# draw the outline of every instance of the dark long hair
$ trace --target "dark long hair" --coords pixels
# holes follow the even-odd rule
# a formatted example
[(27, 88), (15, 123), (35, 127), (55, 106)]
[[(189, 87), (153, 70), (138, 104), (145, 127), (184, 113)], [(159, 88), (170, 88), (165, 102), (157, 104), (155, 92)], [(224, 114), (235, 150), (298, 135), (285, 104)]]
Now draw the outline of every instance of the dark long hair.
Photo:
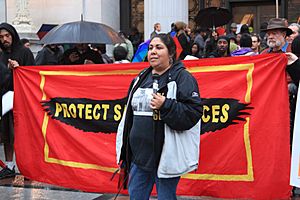
[[(194, 42), (191, 46), (191, 54), (192, 56), (196, 56), (197, 58), (201, 58), (202, 57), (201, 52), (202, 54), (200, 47), (200, 45), (196, 42)], [(197, 52), (194, 54), (193, 55), (192, 49), (195, 44), (197, 47)]]
[(160, 39), (166, 46), (168, 50), (169, 54), (169, 55), (172, 59), (174, 63), (176, 60), (176, 45), (173, 39), (169, 34), (161, 33), (162, 34), (158, 34), (153, 37), (150, 42), (155, 38), (160, 38)]

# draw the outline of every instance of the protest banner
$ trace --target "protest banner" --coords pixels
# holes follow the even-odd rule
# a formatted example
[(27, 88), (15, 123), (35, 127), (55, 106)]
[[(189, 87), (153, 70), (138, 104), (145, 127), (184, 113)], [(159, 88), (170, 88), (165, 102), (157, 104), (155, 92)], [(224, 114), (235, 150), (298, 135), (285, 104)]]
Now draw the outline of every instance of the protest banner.
[[(291, 189), (289, 185), (290, 158), (289, 143), (289, 109), (285, 67), (287, 62), (285, 55), (281, 54), (259, 55), (260, 56), (193, 60), (184, 62), (186, 67), (198, 81), (201, 97), (203, 101), (202, 132), (200, 144), (199, 166), (198, 170), (185, 175), (181, 179), (177, 191), (178, 195), (210, 196), (224, 198), (277, 199), (289, 198)], [(119, 64), (72, 66), (42, 66), (20, 67), (14, 71), (15, 93), (14, 115), (15, 119), (15, 148), (18, 167), (23, 175), (34, 180), (90, 192), (117, 193), (117, 178), (111, 181), (110, 179), (117, 168), (115, 148), (115, 133), (123, 111), (128, 88), (134, 77), (148, 65), (148, 63), (133, 63), (131, 64)]]

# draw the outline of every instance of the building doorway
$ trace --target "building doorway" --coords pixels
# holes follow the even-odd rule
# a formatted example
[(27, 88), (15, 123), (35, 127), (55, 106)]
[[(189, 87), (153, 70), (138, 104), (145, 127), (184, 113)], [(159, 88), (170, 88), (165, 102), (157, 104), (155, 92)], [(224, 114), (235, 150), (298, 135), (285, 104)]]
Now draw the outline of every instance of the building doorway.
[[(225, 5), (233, 14), (233, 21), (237, 23), (240, 23), (245, 15), (250, 14), (254, 15), (250, 25), (251, 27), (252, 25), (254, 33), (255, 32), (260, 32), (260, 24), (264, 22), (268, 22), (269, 20), (270, 19), (276, 17), (276, 8), (275, 1), (273, 0), (250, 0), (246, 1), (234, 0), (230, 0), (226, 1)], [(279, 7), (278, 9), (279, 13), (279, 17), (287, 17), (287, 0), (279, 0)]]

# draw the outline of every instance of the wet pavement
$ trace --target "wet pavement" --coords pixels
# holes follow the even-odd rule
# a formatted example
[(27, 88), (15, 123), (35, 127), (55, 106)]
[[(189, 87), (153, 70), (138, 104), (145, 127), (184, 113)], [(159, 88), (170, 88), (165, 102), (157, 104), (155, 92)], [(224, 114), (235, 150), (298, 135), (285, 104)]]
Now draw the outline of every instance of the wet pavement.
[[(21, 175), (19, 174), (12, 178), (8, 178), (0, 180), (0, 200), (76, 200), (111, 200), (115, 199), (120, 200), (129, 200), (129, 197), (124, 195), (119, 195), (116, 199), (114, 194), (109, 194), (89, 193), (60, 187), (26, 179)], [(178, 200), (221, 200), (220, 198), (204, 197), (193, 197), (177, 196)], [(4, 161), (3, 145), (0, 144), (0, 159)], [(290, 199), (295, 200), (300, 200), (300, 197), (295, 196)], [(152, 197), (151, 200), (157, 199), (156, 197)], [(16, 171), (18, 172), (18, 168)]]
[[(14, 177), (0, 180), (0, 200), (76, 200), (111, 200), (115, 199), (120, 200), (129, 200), (129, 197), (124, 195), (119, 195), (116, 199), (114, 194), (109, 194), (89, 193), (60, 187), (31, 180), (25, 179), (20, 173)], [(208, 200), (216, 200), (216, 198), (204, 197), (188, 197), (180, 196), (177, 200), (193, 200), (197, 199)], [(0, 144), (0, 158), (3, 162), (5, 160), (4, 157), (3, 146), (4, 145)], [(19, 172), (17, 166), (16, 167), (16, 172)], [(158, 198), (152, 197), (151, 200)]]
[(27, 199), (38, 200), (59, 199), (70, 200), (77, 199), (79, 200), (94, 199), (100, 196), (96, 194), (86, 193), (82, 193), (67, 191), (58, 191), (33, 188), (13, 187), (5, 187), (1, 186), (0, 189), (1, 196), (0, 199), (14, 200)]
[[(21, 175), (16, 175), (15, 177), (9, 178), (4, 179), (0, 180), (0, 200), (54, 200), (58, 199), (65, 200), (84, 200), (101, 199), (102, 196), (104, 196), (103, 194), (89, 193), (73, 190), (51, 185), (38, 182), (26, 179)], [(4, 161), (3, 145), (0, 144), (0, 160)], [(17, 168), (15, 172), (19, 172)]]

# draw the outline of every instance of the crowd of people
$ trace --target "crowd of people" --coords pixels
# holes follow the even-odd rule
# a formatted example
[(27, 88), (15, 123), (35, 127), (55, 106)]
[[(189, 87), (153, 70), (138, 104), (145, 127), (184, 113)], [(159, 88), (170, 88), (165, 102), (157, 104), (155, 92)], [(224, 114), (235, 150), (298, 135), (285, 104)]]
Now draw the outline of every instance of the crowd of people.
[[(130, 178), (129, 189), (129, 194), (136, 199), (148, 199), (151, 193), (154, 184), (156, 184), (159, 198), (164, 199), (176, 199), (176, 187), (181, 175), (196, 169), (198, 165), (200, 134), (200, 121), (202, 113), (200, 94), (196, 80), (185, 69), (183, 63), (179, 60), (240, 56), (254, 56), (259, 54), (276, 53), (286, 53), (288, 60), (287, 68), (290, 92), (291, 120), (293, 120), (297, 84), (300, 78), (300, 62), (298, 58), (300, 54), (300, 25), (293, 23), (289, 25), (286, 19), (278, 18), (272, 18), (260, 33), (250, 33), (248, 25), (242, 25), (238, 33), (237, 23), (232, 23), (228, 34), (222, 26), (212, 30), (202, 27), (191, 31), (185, 22), (174, 22), (169, 33), (160, 33), (161, 29), (160, 23), (154, 24), (154, 30), (149, 37), (150, 41), (146, 58), (149, 63), (149, 67), (136, 77), (130, 87), (126, 111), (119, 126), (117, 136), (117, 154), (123, 168), (126, 168)], [(77, 44), (65, 51), (61, 45), (44, 45), (35, 58), (28, 47), (28, 41), (20, 39), (18, 34), (13, 26), (3, 22), (0, 26), (0, 42), (1, 96), (8, 91), (13, 91), (13, 79), (11, 71), (14, 67), (33, 65), (64, 65), (87, 64), (122, 63), (130, 62), (142, 41), (142, 36), (135, 27), (128, 37), (122, 31), (118, 35), (124, 39), (124, 43), (115, 44), (112, 57), (107, 56), (105, 45), (91, 44)], [(0, 174), (0, 179), (15, 175), (15, 167), (13, 161), (13, 143), (14, 139), (13, 122), (13, 114), (11, 110), (1, 118), (1, 130), (0, 138), (4, 148), (6, 162), (0, 162), (1, 169)], [(156, 75), (159, 77), (158, 93), (153, 93), (153, 83)], [(173, 37), (176, 37), (181, 46), (182, 51), (176, 56), (176, 47)], [(192, 152), (188, 155), (174, 155), (175, 149), (181, 149), (177, 152)], [(177, 139), (183, 140), (181, 145), (171, 142)], [(164, 171), (163, 166), (168, 166), (171, 171)], [(183, 115), (192, 120), (181, 120)], [(182, 134), (187, 131), (191, 134)], [(172, 158), (168, 155), (172, 154)]]

